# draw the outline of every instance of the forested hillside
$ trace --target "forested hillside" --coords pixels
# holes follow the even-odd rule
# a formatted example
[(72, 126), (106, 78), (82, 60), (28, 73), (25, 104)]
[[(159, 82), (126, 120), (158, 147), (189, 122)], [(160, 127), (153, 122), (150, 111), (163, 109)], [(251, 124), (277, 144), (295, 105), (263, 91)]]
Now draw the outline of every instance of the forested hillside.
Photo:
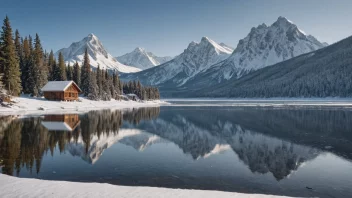
[(136, 94), (140, 99), (147, 100), (159, 99), (159, 90), (154, 87), (145, 87), (138, 81), (133, 81), (124, 83), (120, 81), (118, 71), (109, 69), (100, 69), (99, 64), (96, 69), (92, 69), (90, 61), (88, 48), (85, 48), (81, 66), (77, 61), (71, 66), (69, 62), (66, 66), (63, 54), (59, 51), (57, 61), (54, 55), (53, 50), (49, 53), (43, 49), (39, 35), (36, 34), (34, 41), (30, 35), (22, 37), (17, 29), (14, 35), (8, 16), (3, 20), (3, 25), (0, 31), (0, 100), (4, 92), (13, 96), (18, 96), (21, 94), (26, 94), (37, 97), (43, 96), (41, 90), (48, 81), (74, 81), (81, 89), (84, 96), (92, 100), (104, 100), (108, 101), (112, 99), (120, 99), (122, 94)]
[(209, 88), (196, 91), (193, 96), (212, 97), (352, 97), (352, 36), (322, 49), (309, 53), (291, 59), (256, 71), (248, 74), (239, 79), (232, 79), (228, 82)]

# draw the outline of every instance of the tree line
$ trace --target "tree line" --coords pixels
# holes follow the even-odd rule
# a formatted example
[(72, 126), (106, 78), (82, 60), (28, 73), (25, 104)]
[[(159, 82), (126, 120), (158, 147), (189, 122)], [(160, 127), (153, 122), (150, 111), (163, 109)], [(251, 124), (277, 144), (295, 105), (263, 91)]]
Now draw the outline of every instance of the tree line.
[(125, 84), (120, 80), (117, 72), (113, 72), (108, 70), (100, 69), (100, 66), (96, 69), (92, 71), (89, 60), (88, 50), (85, 51), (83, 64), (81, 66), (76, 62), (71, 66), (69, 62), (66, 66), (63, 53), (59, 52), (57, 61), (52, 50), (49, 53), (44, 51), (38, 34), (35, 35), (34, 42), (30, 35), (23, 38), (16, 29), (14, 38), (9, 18), (7, 16), (4, 20), (0, 36), (0, 90), (5, 90), (9, 95), (18, 96), (22, 93), (31, 95), (36, 97), (42, 95), (41, 88), (49, 81), (74, 81), (82, 90), (82, 94), (92, 100), (103, 100), (120, 99), (120, 95), (124, 93), (128, 94), (131, 93), (135, 94), (142, 100), (158, 99), (160, 96), (158, 89), (154, 87), (144, 87), (138, 82), (129, 82)]
[(11, 116), (4, 117), (0, 117), (0, 123), (5, 123), (0, 126), (0, 171), (4, 174), (12, 175), (14, 174), (19, 175), (22, 168), (30, 172), (39, 173), (44, 155), (54, 156), (55, 151), (58, 153), (68, 152), (66, 149), (68, 145), (72, 145), (79, 144), (80, 136), (83, 141), (85, 159), (89, 158), (89, 151), (93, 143), (91, 142), (95, 135), (100, 140), (102, 136), (109, 137), (117, 136), (124, 121), (138, 124), (143, 120), (147, 120), (156, 119), (161, 111), (159, 107), (145, 108), (125, 112), (108, 110), (96, 111), (91, 111), (85, 114), (79, 116), (81, 124), (71, 132), (57, 131), (50, 131), (42, 125), (43, 117), (35, 117), (20, 119), (15, 119)]

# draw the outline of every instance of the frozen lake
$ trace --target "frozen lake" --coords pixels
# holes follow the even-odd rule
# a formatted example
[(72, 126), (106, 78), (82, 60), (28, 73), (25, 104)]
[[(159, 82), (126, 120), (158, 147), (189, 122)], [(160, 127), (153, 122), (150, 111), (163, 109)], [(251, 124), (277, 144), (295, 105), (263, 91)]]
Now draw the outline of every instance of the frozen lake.
[[(144, 108), (126, 111), (114, 111), (110, 110), (94, 111), (83, 114), (47, 115), (14, 119), (10, 116), (1, 118), (0, 135), (0, 165), (2, 173), (19, 177), (55, 180), (107, 183), (132, 186), (149, 186), (177, 188), (215, 190), (236, 192), (270, 194), (293, 196), (327, 197), (352, 197), (352, 109), (342, 104), (350, 104), (350, 100), (340, 101), (340, 105), (328, 105), (331, 101), (321, 101), (308, 106), (306, 101), (289, 101), (285, 104), (273, 100), (268, 102), (223, 100), (214, 101), (202, 100), (195, 101), (167, 100), (172, 104), (160, 107)], [(280, 105), (280, 108), (271, 108), (276, 105), (262, 105), (267, 103)], [(286, 105), (294, 102), (300, 105)], [(235, 105), (240, 103), (249, 105)]]

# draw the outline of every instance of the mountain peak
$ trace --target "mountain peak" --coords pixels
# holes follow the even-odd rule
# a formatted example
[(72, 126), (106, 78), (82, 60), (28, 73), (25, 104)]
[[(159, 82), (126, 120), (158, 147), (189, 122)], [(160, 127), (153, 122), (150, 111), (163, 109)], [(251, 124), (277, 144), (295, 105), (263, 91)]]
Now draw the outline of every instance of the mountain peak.
[(81, 41), (72, 43), (68, 48), (64, 48), (55, 53), (56, 58), (60, 52), (63, 54), (66, 63), (75, 64), (73, 63), (77, 62), (82, 65), (83, 60), (83, 56), (86, 50), (88, 50), (88, 54), (90, 61), (91, 67), (97, 67), (99, 64), (102, 69), (115, 70), (126, 73), (132, 72), (136, 72), (140, 71), (140, 69), (122, 64), (112, 57), (107, 51), (97, 37), (93, 33), (89, 33), (87, 37), (84, 37)]
[(293, 22), (289, 20), (285, 17), (281, 16), (279, 16), (277, 20), (277, 22), (289, 23), (293, 24)]
[(90, 33), (90, 35), (89, 33), (87, 37), (89, 38), (98, 39), (97, 36), (92, 33)]
[(137, 49), (136, 47), (134, 51), (137, 52), (143, 52), (141, 53), (145, 52), (145, 49), (140, 47), (137, 47)]
[[(249, 34), (245, 38), (240, 40), (234, 53), (226, 62), (226, 72), (231, 71), (236, 71), (235, 76), (239, 77), (249, 71), (259, 69), (279, 62), (284, 61), (302, 54), (310, 52), (325, 47), (322, 43), (312, 36), (307, 35), (292, 22), (284, 17), (280, 16), (272, 25), (268, 27), (264, 24), (260, 25), (256, 28), (252, 28)], [(224, 79), (229, 79), (233, 75), (229, 75)]]
[(202, 36), (201, 42), (208, 42), (212, 41), (212, 40), (205, 36), (203, 38)]
[(280, 27), (290, 27), (292, 26), (297, 27), (293, 22), (284, 17), (280, 16), (276, 21), (276, 22), (273, 23), (273, 26)]
[(115, 58), (123, 64), (133, 66), (142, 70), (151, 68), (157, 66), (166, 62), (172, 59), (172, 57), (159, 57), (150, 52), (147, 52), (144, 48), (138, 47), (131, 52)]

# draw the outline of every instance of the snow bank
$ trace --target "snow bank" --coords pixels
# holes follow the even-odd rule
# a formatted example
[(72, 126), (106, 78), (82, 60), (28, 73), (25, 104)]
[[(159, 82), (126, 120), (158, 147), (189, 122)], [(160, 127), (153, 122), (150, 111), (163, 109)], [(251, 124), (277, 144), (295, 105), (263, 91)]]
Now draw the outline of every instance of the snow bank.
[(50, 114), (61, 113), (86, 112), (90, 110), (103, 109), (123, 109), (145, 107), (149, 107), (158, 106), (161, 104), (166, 104), (168, 103), (159, 100), (138, 102), (134, 101), (119, 101), (115, 100), (107, 101), (94, 101), (83, 98), (79, 98), (81, 102), (50, 101), (43, 98), (23, 97), (12, 98), (15, 102), (11, 108), (1, 107), (0, 105), (0, 115), (31, 115), (44, 114), (52, 113)]
[(146, 198), (151, 197), (155, 198), (160, 197), (176, 198), (177, 197), (190, 197), (195, 198), (220, 197), (224, 198), (229, 197), (252, 197), (250, 198), (263, 197), (267, 198), (272, 197), (279, 197), (281, 196), (236, 193), (215, 191), (173, 189), (150, 187), (139, 187), (117, 186), (108, 184), (92, 183), (79, 183), (60, 181), (49, 181), (34, 179), (18, 178), (0, 174), (0, 187), (1, 197), (32, 197), (36, 198), (45, 197), (64, 197), (66, 198), (75, 197), (126, 197), (131, 198), (136, 197), (141, 197)]

